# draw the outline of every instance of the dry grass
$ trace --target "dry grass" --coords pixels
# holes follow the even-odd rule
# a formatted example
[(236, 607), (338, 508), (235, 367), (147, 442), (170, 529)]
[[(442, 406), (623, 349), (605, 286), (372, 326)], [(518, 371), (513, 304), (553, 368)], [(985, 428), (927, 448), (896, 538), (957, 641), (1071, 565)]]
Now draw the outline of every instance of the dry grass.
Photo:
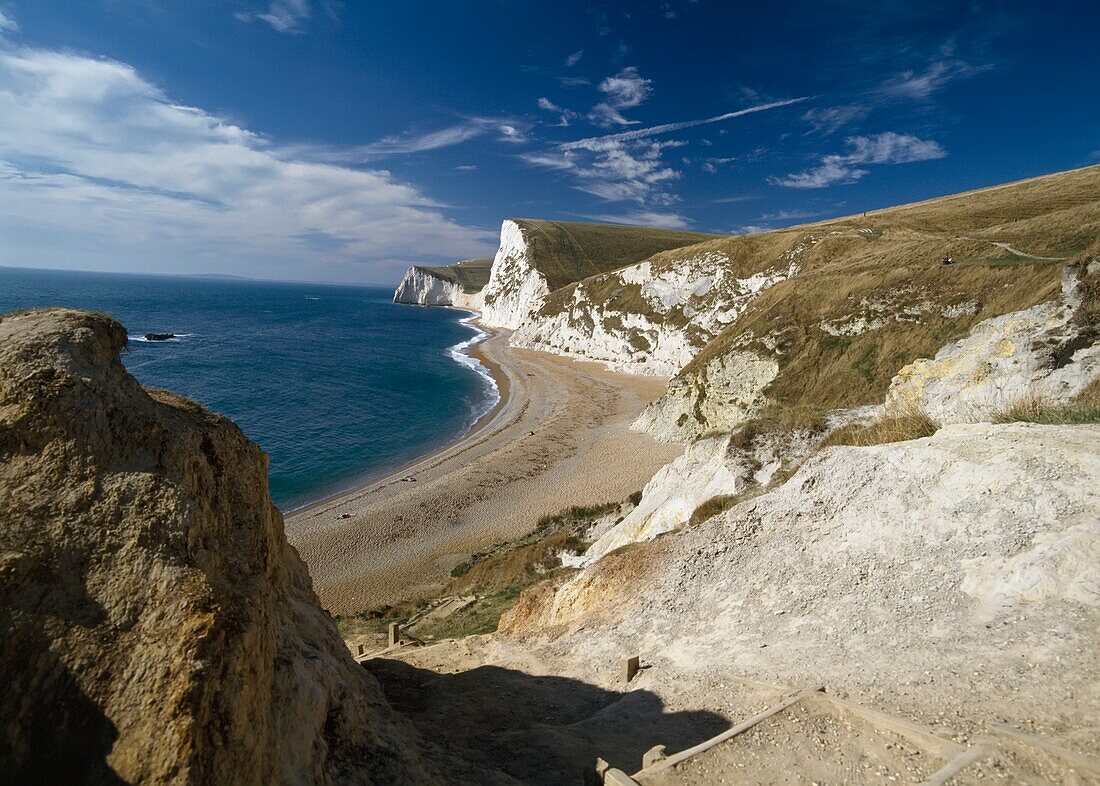
[(1068, 402), (1056, 402), (1037, 393), (1028, 394), (993, 414), (990, 419), (995, 423), (1025, 422), (1049, 425), (1100, 423), (1100, 377), (1092, 381), (1081, 393)]
[(735, 494), (733, 495), (720, 495), (712, 497), (699, 505), (693, 512), (687, 524), (688, 527), (693, 527), (733, 507), (744, 499), (746, 495)]
[(730, 446), (747, 450), (761, 437), (788, 435), (800, 431), (816, 433), (825, 431), (826, 425), (825, 410), (813, 406), (772, 403), (767, 406), (754, 418), (744, 423), (731, 436)]
[(853, 446), (871, 446), (911, 440), (931, 436), (939, 429), (940, 425), (924, 411), (917, 408), (903, 408), (889, 412), (870, 424), (855, 423), (840, 427), (826, 436), (822, 443), (821, 447), (844, 445)]

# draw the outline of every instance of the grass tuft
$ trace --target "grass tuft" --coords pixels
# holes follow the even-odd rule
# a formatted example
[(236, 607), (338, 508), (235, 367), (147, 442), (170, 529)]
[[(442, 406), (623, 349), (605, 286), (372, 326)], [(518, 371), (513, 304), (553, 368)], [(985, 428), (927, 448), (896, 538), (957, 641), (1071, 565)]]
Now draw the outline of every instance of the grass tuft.
[(940, 424), (920, 408), (913, 406), (892, 410), (870, 424), (855, 423), (840, 427), (828, 435), (823, 441), (821, 447), (845, 445), (850, 446), (871, 446), (911, 440), (931, 436), (940, 428)]
[(990, 421), (997, 423), (1026, 422), (1048, 425), (1100, 423), (1100, 378), (1096, 378), (1072, 400), (1066, 403), (1058, 403), (1037, 393), (1029, 393), (1003, 409), (993, 414)]
[(703, 502), (694, 510), (688, 522), (687, 527), (694, 527), (731, 508), (743, 499), (745, 495), (737, 494), (730, 495), (718, 495)]

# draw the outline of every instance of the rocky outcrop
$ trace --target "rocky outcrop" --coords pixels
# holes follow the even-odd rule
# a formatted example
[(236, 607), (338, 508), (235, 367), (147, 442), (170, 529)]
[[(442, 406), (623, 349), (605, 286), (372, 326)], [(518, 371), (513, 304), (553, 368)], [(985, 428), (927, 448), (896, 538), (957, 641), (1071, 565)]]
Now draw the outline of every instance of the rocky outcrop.
[(742, 455), (729, 449), (729, 434), (698, 441), (688, 447), (683, 454), (657, 472), (644, 488), (639, 504), (617, 524), (590, 546), (580, 564), (588, 564), (623, 546), (651, 539), (684, 526), (700, 504), (716, 496), (736, 494), (744, 489), (750, 468)]
[(532, 312), (541, 307), (543, 299), (551, 291), (546, 277), (535, 265), (520, 224), (513, 220), (506, 220), (502, 223), (500, 246), (494, 258), (488, 282), (482, 294), (482, 322), (489, 326), (515, 330), (522, 324)]
[(465, 294), (460, 284), (433, 275), (423, 268), (413, 266), (409, 269), (395, 291), (394, 302), (409, 304), (451, 306), (463, 298)]
[(668, 254), (621, 270), (590, 278), (556, 293), (540, 310), (533, 312), (512, 337), (511, 344), (604, 362), (616, 370), (670, 376), (681, 370), (704, 345), (731, 323), (760, 292), (798, 272), (796, 263), (785, 261), (760, 260), (766, 269), (739, 276), (727, 254), (702, 250), (686, 256)]
[(424, 783), (433, 781), (374, 680), (353, 662), (330, 617), (318, 606), (305, 565), (284, 537), (282, 517), (267, 495), (266, 456), (231, 422), (171, 393), (144, 390), (125, 370), (118, 355), (127, 342), (124, 328), (108, 317), (64, 309), (7, 315), (0, 320), (0, 615), (4, 632), (0, 660), (0, 771), (5, 782), (311, 784), (334, 783)]
[(480, 311), (481, 305), (480, 293), (487, 282), (492, 259), (467, 259), (446, 267), (414, 266), (409, 269), (395, 291), (393, 300), (397, 303), (438, 306), (452, 306)]
[(581, 280), (639, 263), (660, 252), (697, 243), (714, 236), (697, 233), (609, 224), (551, 221), (528, 219), (507, 219), (502, 223), (500, 247), (493, 261), (489, 280), (484, 290), (482, 319), (487, 325), (514, 330), (527, 323), (531, 316), (545, 305), (547, 296)]
[(1080, 392), (1100, 375), (1100, 322), (1095, 312), (1100, 288), (1100, 257), (1088, 255), (1063, 270), (1061, 299), (990, 319), (976, 325), (968, 336), (943, 347), (932, 359), (919, 359), (902, 368), (892, 382), (885, 401), (888, 408), (918, 408), (942, 423), (982, 420), (1031, 396), (1064, 402)]
[(775, 359), (750, 352), (736, 352), (717, 356), (695, 373), (674, 377), (670, 382), (668, 391), (645, 409), (632, 426), (636, 430), (648, 432), (658, 439), (665, 442), (692, 441), (707, 433), (718, 431), (728, 431), (751, 418), (768, 402), (763, 392), (779, 373), (779, 364)]
[[(581, 557), (570, 559), (566, 564), (573, 566), (588, 565), (625, 546), (650, 540), (688, 525), (697, 509), (706, 502), (718, 497), (735, 498), (759, 493), (780, 477), (786, 477), (816, 449), (823, 435), (823, 430), (795, 427), (788, 430), (772, 430), (761, 433), (743, 429), (702, 438), (688, 445), (682, 455), (660, 469), (645, 486), (637, 506), (601, 533)], [(858, 417), (860, 413), (837, 413), (833, 427)]]
[[(558, 588), (539, 587), (501, 627), (518, 634), (579, 622), (646, 642), (649, 653), (667, 646), (696, 667), (704, 666), (713, 645), (713, 656), (727, 661), (742, 652), (751, 659), (775, 657), (775, 652), (757, 653), (760, 643), (791, 635), (821, 665), (843, 668), (842, 652), (849, 635), (858, 636), (861, 650), (881, 645), (884, 658), (907, 650), (897, 639), (920, 617), (920, 630), (969, 630), (974, 623), (1025, 611), (1033, 619), (1087, 625), (1100, 611), (1100, 486), (1100, 426), (1062, 426), (964, 424), (948, 426), (929, 438), (872, 447), (831, 448), (810, 459), (788, 482), (675, 537), (659, 540), (633, 561), (645, 560), (645, 591), (608, 578), (623, 573), (633, 551), (609, 556), (577, 573)], [(848, 627), (858, 617), (858, 631)]]

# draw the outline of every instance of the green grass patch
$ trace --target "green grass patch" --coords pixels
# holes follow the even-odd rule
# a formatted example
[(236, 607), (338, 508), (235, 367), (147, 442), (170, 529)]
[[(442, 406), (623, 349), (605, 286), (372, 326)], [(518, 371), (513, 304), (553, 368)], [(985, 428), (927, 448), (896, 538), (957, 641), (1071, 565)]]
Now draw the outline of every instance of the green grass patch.
[(426, 640), (439, 640), (491, 633), (497, 630), (501, 616), (516, 603), (525, 585), (516, 584), (498, 592), (481, 597), (470, 606), (443, 619), (423, 625), (416, 630), (417, 637)]

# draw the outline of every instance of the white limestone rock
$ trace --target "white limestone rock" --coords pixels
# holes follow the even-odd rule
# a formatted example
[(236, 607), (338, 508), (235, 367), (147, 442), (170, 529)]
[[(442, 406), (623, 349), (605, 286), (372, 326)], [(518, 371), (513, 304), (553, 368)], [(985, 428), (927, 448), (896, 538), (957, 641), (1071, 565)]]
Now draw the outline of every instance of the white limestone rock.
[[(732, 273), (729, 257), (719, 252), (705, 252), (693, 257), (660, 263), (646, 261), (578, 283), (567, 305), (553, 313), (533, 312), (511, 337), (514, 345), (602, 362), (617, 371), (667, 376), (677, 373), (701, 348), (744, 311), (750, 302), (769, 287), (798, 273), (796, 261), (785, 259), (772, 268), (741, 278)], [(617, 296), (630, 287), (637, 287), (644, 302), (644, 312), (618, 307)]]
[(1100, 375), (1100, 346), (1095, 339), (1096, 328), (1074, 318), (1081, 305), (1077, 267), (1067, 267), (1063, 273), (1062, 300), (988, 319), (976, 325), (967, 337), (943, 346), (933, 359), (920, 359), (903, 367), (892, 381), (886, 400), (887, 408), (920, 408), (942, 424), (981, 420), (1031, 395), (1065, 402)]
[(666, 393), (647, 407), (632, 425), (631, 429), (648, 432), (663, 442), (690, 442), (709, 432), (730, 430), (754, 416), (767, 402), (762, 390), (778, 375), (779, 367), (776, 359), (745, 351), (721, 355), (712, 359), (698, 372), (673, 378)]
[(514, 330), (520, 327), (532, 312), (541, 307), (544, 298), (550, 291), (546, 278), (534, 266), (529, 255), (528, 246), (519, 223), (506, 219), (502, 224), (500, 246), (494, 258), (488, 283), (482, 291), (482, 322), (489, 326)]
[(437, 277), (422, 268), (413, 266), (409, 269), (395, 291), (394, 302), (399, 303), (425, 305), (453, 305), (456, 299), (463, 295), (461, 284)]

